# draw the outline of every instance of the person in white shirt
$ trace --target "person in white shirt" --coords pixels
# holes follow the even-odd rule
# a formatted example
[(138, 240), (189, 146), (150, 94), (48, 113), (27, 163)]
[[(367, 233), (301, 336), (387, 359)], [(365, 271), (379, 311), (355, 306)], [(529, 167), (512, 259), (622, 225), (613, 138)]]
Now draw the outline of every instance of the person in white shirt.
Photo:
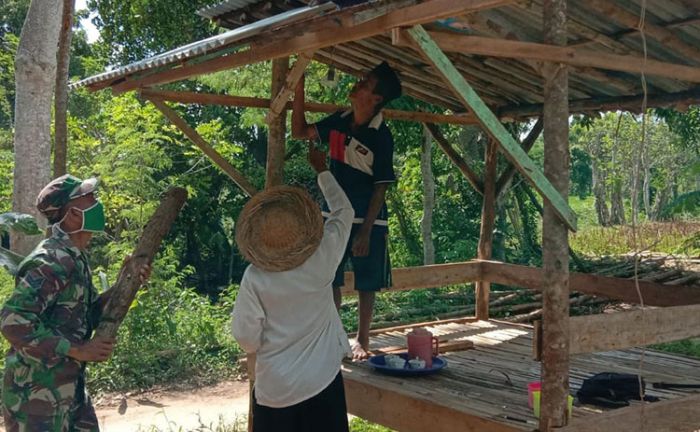
[(337, 267), (343, 256), (353, 223), (354, 213), (351, 203), (326, 166), (326, 154), (310, 145), (309, 161), (318, 174), (318, 183), (331, 212), (324, 225), (319, 207), (304, 190), (287, 186), (277, 186), (258, 193), (246, 204), (237, 222), (236, 241), (244, 257), (251, 263), (244, 273), (232, 314), (232, 332), (241, 347), (249, 354), (256, 353), (255, 382), (253, 396), (253, 431), (258, 432), (348, 432), (347, 410), (340, 366), (343, 358), (352, 355), (347, 337), (335, 307), (331, 287)]

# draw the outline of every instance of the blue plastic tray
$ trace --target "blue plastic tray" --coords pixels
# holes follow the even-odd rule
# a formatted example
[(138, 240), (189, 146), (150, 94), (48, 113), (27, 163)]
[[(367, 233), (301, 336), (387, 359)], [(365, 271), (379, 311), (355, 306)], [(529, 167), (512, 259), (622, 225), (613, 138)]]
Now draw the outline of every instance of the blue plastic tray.
[[(432, 374), (444, 368), (447, 364), (446, 360), (437, 356), (433, 356), (432, 361), (432, 365), (430, 368), (414, 369), (409, 369), (407, 366), (402, 369), (392, 368), (385, 364), (385, 355), (379, 355), (377, 356), (373, 356), (368, 359), (369, 364), (375, 368), (379, 372), (390, 375), (401, 376), (416, 376)], [(395, 354), (404, 359), (408, 359), (408, 353), (402, 353)]]

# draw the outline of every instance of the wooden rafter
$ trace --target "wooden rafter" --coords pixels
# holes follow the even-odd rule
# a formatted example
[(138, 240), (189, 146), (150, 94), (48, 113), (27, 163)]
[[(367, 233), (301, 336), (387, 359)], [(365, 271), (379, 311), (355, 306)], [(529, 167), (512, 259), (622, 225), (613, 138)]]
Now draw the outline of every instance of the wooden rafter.
[[(395, 27), (414, 25), (471, 12), (512, 4), (517, 0), (431, 0), (412, 6), (390, 11), (384, 15), (358, 25), (353, 25), (352, 21), (353, 15), (352, 10), (329, 14), (321, 18), (324, 26), (319, 28), (307, 23), (292, 26), (278, 33), (279, 40), (255, 46), (243, 51), (193, 64), (186, 64), (176, 68), (154, 73), (137, 79), (127, 79), (122, 83), (113, 85), (113, 91), (117, 93), (144, 87), (181, 80), (194, 76), (228, 69), (325, 47), (350, 41), (375, 36)], [(306, 31), (307, 26), (314, 30)]]
[(222, 156), (213, 148), (183, 119), (173, 110), (166, 105), (164, 101), (154, 98), (150, 98), (149, 101), (172, 123), (179, 129), (204, 153), (247, 194), (252, 197), (258, 190), (236, 169)]
[(636, 56), (598, 53), (571, 47), (562, 47), (551, 45), (475, 36), (469, 36), (440, 32), (430, 32), (430, 36), (443, 51), (499, 57), (562, 63), (582, 67), (589, 67), (633, 73), (643, 73), (692, 82), (700, 82), (700, 69), (691, 66), (676, 64), (641, 58)]
[[(689, 59), (694, 63), (700, 62), (700, 50), (684, 41), (672, 32), (664, 27), (654, 24), (647, 19), (644, 23), (643, 30), (646, 35), (656, 40), (663, 45), (678, 53), (680, 57), (684, 57)], [(586, 0), (586, 6), (595, 10), (601, 15), (612, 19), (632, 29), (638, 28), (640, 21), (639, 16), (624, 9), (609, 0)]]
[[(521, 144), (524, 152), (528, 153), (542, 132), (544, 123), (542, 117), (540, 117), (533, 126), (532, 128)], [(515, 165), (509, 163), (496, 182), (496, 197), (499, 197), (503, 193), (516, 171)]]
[[(140, 93), (145, 97), (152, 97), (174, 102), (200, 104), (256, 108), (269, 108), (271, 99), (248, 97), (223, 95), (178, 91), (143, 89)], [(396, 120), (464, 125), (471, 125), (478, 124), (473, 116), (466, 114), (454, 114), (450, 115), (416, 111), (409, 111), (385, 109), (381, 111), (386, 119)], [(305, 111), (310, 112), (332, 113), (350, 109), (346, 106), (322, 103), (305, 102)], [(291, 102), (287, 102), (284, 109), (291, 109)]]
[(556, 212), (571, 230), (576, 231), (576, 216), (567, 203), (551, 184), (534, 163), (516, 142), (478, 95), (421, 26), (417, 25), (406, 31), (421, 49), (423, 55), (443, 77), (445, 81), (459, 98), (477, 117), (486, 131), (497, 140), (501, 149), (506, 156), (533, 185), (544, 198), (552, 204)]
[(459, 170), (470, 184), (479, 194), (483, 195), (483, 184), (476, 173), (471, 168), (464, 159), (453, 147), (447, 140), (441, 132), (436, 124), (429, 123), (425, 123), (425, 126), (438, 144), (441, 149), (451, 161)]
[(279, 116), (282, 111), (285, 110), (286, 106), (290, 99), (299, 80), (304, 73), (305, 69), (313, 58), (314, 51), (300, 53), (294, 65), (289, 71), (282, 89), (272, 101), (269, 106), (269, 110), (266, 116), (266, 122), (269, 123), (275, 118)]

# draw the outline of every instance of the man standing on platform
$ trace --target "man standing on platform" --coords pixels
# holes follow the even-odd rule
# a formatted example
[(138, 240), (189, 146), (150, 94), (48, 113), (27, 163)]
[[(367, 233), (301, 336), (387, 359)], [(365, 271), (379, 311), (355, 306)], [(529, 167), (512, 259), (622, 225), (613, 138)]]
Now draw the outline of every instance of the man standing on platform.
[(333, 293), (336, 307), (340, 309), (341, 299), (340, 289), (344, 284), (344, 273), (347, 260), (350, 257), (355, 277), (355, 288), (359, 293), (359, 322), (356, 342), (353, 346), (353, 358), (357, 360), (368, 358), (370, 328), (376, 292), (391, 285), (391, 273), (387, 247), (388, 225), (388, 214), (385, 199), (387, 187), (396, 180), (393, 168), (393, 140), (390, 130), (383, 121), (381, 110), (388, 103), (401, 95), (401, 84), (396, 72), (384, 61), (359, 80), (350, 92), (351, 110), (333, 114), (314, 124), (307, 124), (304, 113), (304, 77), (300, 80), (295, 93), (292, 117), (292, 136), (296, 138), (328, 143), (330, 155), (330, 170), (351, 201), (355, 214), (353, 226), (344, 257), (337, 270), (333, 285)]

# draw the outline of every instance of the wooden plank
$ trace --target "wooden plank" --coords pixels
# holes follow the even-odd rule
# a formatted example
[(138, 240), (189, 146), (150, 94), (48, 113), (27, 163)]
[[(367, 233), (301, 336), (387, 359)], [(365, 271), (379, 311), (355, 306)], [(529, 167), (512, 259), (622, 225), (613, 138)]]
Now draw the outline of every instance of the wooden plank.
[(571, 332), (569, 353), (573, 354), (608, 351), (668, 342), (700, 336), (700, 305), (688, 305), (664, 308), (638, 310), (603, 314), (570, 317)]
[(607, 431), (624, 432), (657, 431), (691, 432), (698, 431), (700, 423), (700, 394), (681, 398), (661, 401), (649, 404), (639, 404), (573, 420), (570, 425), (558, 430), (562, 432), (592, 432)]
[[(476, 281), (481, 278), (481, 263), (478, 261), (467, 261), (467, 262), (411, 267), (392, 269), (392, 286), (384, 291), (399, 291), (420, 288), (433, 288)], [(345, 272), (345, 284), (341, 290), (343, 297), (347, 296), (356, 295), (354, 288), (354, 272)]]
[(544, 44), (492, 38), (477, 36), (467, 36), (456, 34), (437, 32), (429, 32), (430, 36), (441, 49), (450, 52), (527, 60), (545, 61), (561, 63), (581, 67), (590, 67), (639, 74), (643, 71), (647, 74), (691, 82), (700, 82), (700, 69), (686, 65), (641, 58), (636, 56), (609, 54), (586, 51), (571, 47), (561, 47)]
[(257, 189), (237, 170), (222, 156), (213, 148), (191, 127), (175, 111), (170, 108), (161, 100), (155, 98), (147, 99), (162, 112), (165, 117), (179, 129), (206, 155), (248, 195), (252, 196), (257, 193)]
[[(570, 290), (592, 295), (618, 300), (634, 304), (639, 304), (639, 298), (634, 280), (617, 278), (581, 273), (570, 273)], [(494, 261), (482, 261), (482, 278), (491, 282), (512, 286), (516, 286), (536, 290), (542, 290), (543, 284), (543, 270), (539, 268), (515, 265)], [(700, 304), (700, 290), (695, 287), (670, 286), (646, 281), (638, 281), (639, 287), (644, 299), (645, 306), (664, 306), (662, 307), (696, 304)]]
[(379, 383), (368, 374), (358, 369), (348, 370), (344, 368), (343, 372), (348, 412), (369, 421), (403, 432), (423, 432), (427, 431), (436, 432), (512, 432), (520, 430), (511, 426), (486, 418), (465, 411), (445, 404), (446, 400), (436, 401), (428, 396), (416, 393), (404, 388), (399, 384), (390, 383), (386, 381)]
[(501, 149), (506, 156), (533, 185), (547, 201), (551, 203), (559, 216), (572, 231), (576, 231), (576, 216), (567, 203), (513, 138), (458, 71), (447, 57), (439, 48), (422, 27), (418, 25), (413, 27), (407, 31), (421, 49), (425, 57), (443, 77), (447, 83), (461, 100), (477, 117), (486, 131), (498, 141)]
[(272, 92), (276, 95), (269, 106), (269, 110), (266, 116), (266, 123), (270, 123), (284, 111), (290, 99), (299, 80), (304, 73), (315, 52), (311, 51), (299, 54), (292, 68), (288, 72), (282, 89), (278, 92)]
[[(206, 104), (267, 109), (270, 105), (270, 99), (238, 96), (223, 95), (182, 91), (158, 90), (147, 88), (139, 91), (143, 96), (149, 98), (154, 98), (181, 103)], [(408, 121), (465, 125), (477, 124), (477, 120), (469, 114), (454, 114), (450, 115), (435, 113), (389, 109), (383, 109), (382, 113), (385, 119)], [(306, 102), (304, 111), (313, 112), (332, 113), (350, 109), (350, 107), (333, 104)], [(287, 110), (291, 109), (291, 102), (287, 102), (285, 106)]]
[[(266, 117), (266, 121), (268, 125), (267, 144), (266, 171), (266, 177), (265, 188), (283, 184), (284, 170), (284, 161), (286, 146), (286, 121), (287, 115), (285, 110), (280, 114)], [(272, 60), (271, 75), (271, 94), (279, 97), (284, 91), (285, 83), (287, 76), (289, 64), (289, 57), (284, 57)]]
[(352, 10), (342, 11), (325, 15), (318, 20), (325, 25), (320, 28), (305, 22), (297, 25), (293, 25), (283, 31), (278, 32), (281, 40), (265, 44), (261, 43), (247, 50), (195, 64), (189, 64), (133, 80), (127, 79), (123, 82), (110, 85), (116, 93), (132, 90), (137, 88), (172, 82), (207, 73), (211, 73), (240, 66), (286, 56), (305, 51), (315, 50), (346, 42), (375, 36), (395, 27), (415, 25), (472, 12), (513, 4), (517, 0), (430, 0), (416, 5), (390, 11), (384, 15), (358, 25), (353, 25), (352, 20), (353, 14)]
[(451, 161), (459, 170), (465, 178), (478, 193), (483, 195), (483, 186), (482, 182), (476, 174), (462, 157), (445, 138), (440, 131), (437, 125), (432, 123), (425, 123), (425, 126), (438, 144), (441, 149)]
[[(490, 139), (486, 147), (485, 157), (484, 183), (480, 232), (477, 254), (478, 259), (487, 260), (491, 259), (493, 242), (493, 233), (495, 225), (496, 211), (496, 192), (497, 146), (495, 140)], [(476, 317), (480, 320), (489, 320), (489, 302), (490, 282), (481, 280), (476, 282)]]

